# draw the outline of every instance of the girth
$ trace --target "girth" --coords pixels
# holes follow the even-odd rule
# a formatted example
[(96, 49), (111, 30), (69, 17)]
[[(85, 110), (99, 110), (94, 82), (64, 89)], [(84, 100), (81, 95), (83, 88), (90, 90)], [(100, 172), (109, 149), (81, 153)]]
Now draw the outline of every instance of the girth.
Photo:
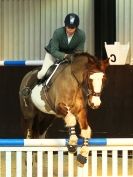
[(50, 97), (48, 92), (48, 88), (45, 84), (44, 86), (43, 91), (44, 98), (46, 102), (53, 111), (56, 112), (54, 105), (53, 105)]

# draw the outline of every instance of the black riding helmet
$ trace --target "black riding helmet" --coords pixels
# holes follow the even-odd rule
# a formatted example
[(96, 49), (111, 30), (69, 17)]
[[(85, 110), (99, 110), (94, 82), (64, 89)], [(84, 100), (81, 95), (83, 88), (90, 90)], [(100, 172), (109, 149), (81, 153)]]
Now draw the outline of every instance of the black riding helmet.
[(65, 25), (66, 26), (72, 28), (77, 28), (79, 25), (79, 19), (78, 15), (74, 14), (75, 13), (71, 13), (66, 16), (64, 21)]

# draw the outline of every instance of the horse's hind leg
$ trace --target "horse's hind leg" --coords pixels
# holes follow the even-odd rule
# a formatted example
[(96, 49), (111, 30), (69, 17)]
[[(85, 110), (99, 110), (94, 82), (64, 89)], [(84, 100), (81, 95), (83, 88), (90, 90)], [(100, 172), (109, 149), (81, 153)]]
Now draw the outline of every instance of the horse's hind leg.
[(87, 113), (83, 110), (81, 111), (80, 112), (78, 116), (78, 120), (81, 130), (81, 137), (83, 137), (83, 144), (77, 157), (77, 161), (79, 162), (78, 165), (82, 167), (84, 167), (82, 166), (86, 163), (87, 159), (89, 153), (88, 140), (91, 136), (91, 129), (89, 125), (88, 124), (87, 119), (87, 115), (86, 115)]
[(32, 128), (33, 124), (33, 119), (25, 119), (26, 128), (25, 133), (26, 140), (27, 139), (31, 139), (33, 136)]
[(76, 118), (69, 110), (66, 116), (65, 117), (66, 128), (67, 126), (69, 129), (69, 138), (67, 148), (68, 146), (68, 151), (72, 153), (75, 153), (77, 149), (77, 141), (78, 139), (75, 132)]
[(37, 114), (37, 110), (31, 101), (30, 96), (31, 95), (24, 96), (22, 91), (20, 91), (20, 104), (23, 118), (24, 122), (24, 126), (25, 132), (24, 130), (25, 138), (29, 139), (34, 137), (33, 134), (33, 125), (35, 118)]

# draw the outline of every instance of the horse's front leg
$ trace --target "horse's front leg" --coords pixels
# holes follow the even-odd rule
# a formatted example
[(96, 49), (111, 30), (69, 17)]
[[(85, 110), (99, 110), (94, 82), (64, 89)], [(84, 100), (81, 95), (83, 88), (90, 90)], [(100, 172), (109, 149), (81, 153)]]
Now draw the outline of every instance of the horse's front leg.
[(85, 110), (84, 109), (80, 111), (78, 115), (78, 121), (80, 126), (81, 132), (81, 137), (83, 137), (83, 144), (80, 150), (80, 152), (77, 157), (77, 159), (79, 166), (83, 166), (87, 161), (87, 158), (89, 153), (88, 140), (91, 136), (91, 129), (89, 125), (88, 124), (87, 118), (87, 114)]
[(68, 151), (72, 153), (75, 153), (77, 149), (77, 143), (78, 139), (75, 132), (76, 120), (76, 118), (69, 110), (66, 116), (65, 117), (66, 128), (67, 126), (69, 129), (69, 138), (67, 146), (68, 147)]

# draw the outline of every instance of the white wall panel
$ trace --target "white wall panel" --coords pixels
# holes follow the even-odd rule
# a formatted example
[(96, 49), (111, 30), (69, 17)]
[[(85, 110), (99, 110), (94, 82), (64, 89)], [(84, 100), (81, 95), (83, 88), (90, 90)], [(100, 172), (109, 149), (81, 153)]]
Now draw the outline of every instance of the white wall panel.
[(130, 63), (133, 57), (133, 0), (116, 0), (116, 40), (123, 44), (125, 44), (129, 42), (130, 46), (129, 55), (127, 61), (127, 63)]
[(40, 19), (40, 0), (0, 0), (0, 60), (4, 60), (8, 59), (19, 60), (24, 59), (28, 60), (33, 59), (39, 59), (41, 58), (40, 53), (41, 55), (40, 51), (41, 45), (40, 47), (41, 42), (40, 37), (40, 26), (41, 28)]
[(68, 13), (73, 12), (79, 14), (80, 18), (80, 28), (84, 30), (86, 34), (86, 39), (85, 50), (93, 54), (94, 52), (94, 25), (93, 0), (0, 0), (0, 60), (11, 59), (15, 60), (19, 60), (23, 59), (30, 60), (43, 59), (45, 54), (44, 48), (48, 43), (55, 29), (60, 27), (64, 25), (64, 18)]

